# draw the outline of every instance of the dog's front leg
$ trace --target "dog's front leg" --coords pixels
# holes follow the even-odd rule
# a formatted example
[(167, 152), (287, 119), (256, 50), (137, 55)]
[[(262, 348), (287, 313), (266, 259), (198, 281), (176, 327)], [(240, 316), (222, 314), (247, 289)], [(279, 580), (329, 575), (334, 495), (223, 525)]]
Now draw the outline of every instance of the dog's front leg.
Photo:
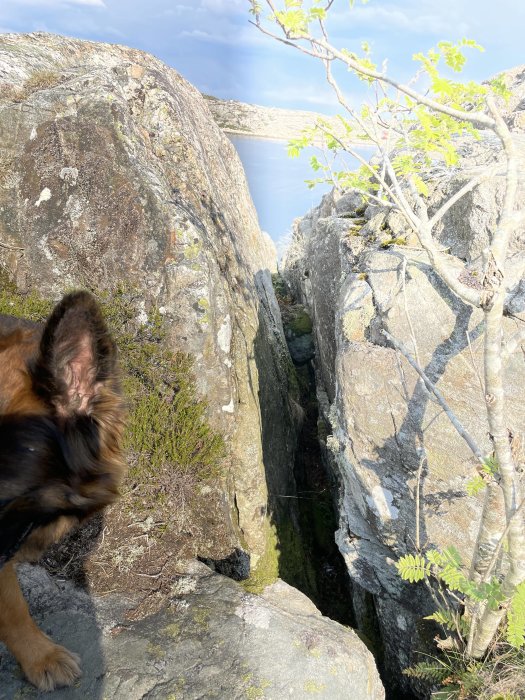
[(13, 654), (21, 666), (28, 680), (40, 690), (49, 691), (58, 686), (71, 685), (80, 676), (79, 657), (61, 646), (55, 644), (40, 630), (31, 618), (28, 607), (19, 586), (14, 564), (8, 563), (0, 571), (0, 639)]

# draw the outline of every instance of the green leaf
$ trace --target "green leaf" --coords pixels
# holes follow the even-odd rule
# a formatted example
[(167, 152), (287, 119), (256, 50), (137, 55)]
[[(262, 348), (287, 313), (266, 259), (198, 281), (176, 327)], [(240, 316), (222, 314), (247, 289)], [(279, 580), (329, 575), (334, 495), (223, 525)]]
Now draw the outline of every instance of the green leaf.
[(462, 567), (462, 561), (461, 556), (457, 548), (451, 545), (443, 550), (443, 555), (446, 559), (449, 564), (456, 567)]
[(486, 488), (487, 484), (483, 478), (478, 474), (477, 474), (467, 482), (466, 487), (467, 494), (470, 496), (475, 496), (479, 493)]
[(504, 74), (500, 74), (490, 81), (489, 84), (495, 94), (504, 99), (507, 104), (513, 92), (508, 88), (507, 83), (507, 79)]
[(402, 673), (407, 676), (437, 683), (441, 682), (450, 675), (450, 669), (445, 665), (437, 661), (426, 661), (422, 662), (419, 662), (413, 666), (403, 669)]
[(418, 554), (415, 555), (409, 554), (400, 558), (398, 562), (395, 565), (402, 579), (413, 583), (424, 579), (430, 574), (430, 565), (426, 562), (424, 557)]
[(321, 169), (324, 169), (326, 167), (321, 164), (316, 156), (312, 156), (310, 159), (310, 164), (311, 168), (315, 171), (317, 171)]
[(462, 634), (466, 634), (470, 628), (468, 622), (457, 613), (456, 613), (450, 609), (440, 608), (432, 614), (423, 618), (424, 619), (432, 620), (443, 626), (445, 628), (452, 632), (460, 631)]
[(434, 565), (434, 566), (438, 567), (445, 566), (446, 560), (443, 554), (437, 550), (430, 550), (426, 552), (426, 557), (430, 564)]
[(522, 648), (525, 644), (525, 582), (521, 582), (516, 588), (512, 598), (510, 607), (507, 614), (507, 630), (506, 634), (508, 643), (515, 648)]
[(483, 460), (482, 468), (484, 472), (490, 476), (495, 476), (499, 470), (499, 465), (495, 456), (489, 456)]
[(421, 195), (427, 197), (429, 196), (429, 192), (427, 184), (424, 181), (419, 175), (413, 175), (412, 180), (417, 191)]

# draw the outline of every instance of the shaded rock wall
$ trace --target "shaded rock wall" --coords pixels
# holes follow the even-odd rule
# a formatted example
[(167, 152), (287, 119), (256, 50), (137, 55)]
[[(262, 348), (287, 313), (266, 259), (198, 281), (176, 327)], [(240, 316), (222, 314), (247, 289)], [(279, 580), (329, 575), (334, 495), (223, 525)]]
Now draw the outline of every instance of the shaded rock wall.
[[(431, 380), (435, 382), (460, 420), (485, 450), (490, 453), (484, 398), (477, 372), (482, 371), (482, 314), (459, 301), (434, 273), (416, 239), (397, 214), (377, 207), (365, 207), (358, 197), (333, 193), (325, 196), (320, 205), (294, 224), (293, 239), (285, 257), (283, 274), (297, 297), (310, 309), (313, 318), (319, 398), (331, 427), (327, 453), (339, 483), (339, 529), (336, 538), (353, 580), (373, 596), (385, 648), (387, 672), (396, 674), (413, 661), (412, 652), (437, 632), (419, 619), (432, 609), (425, 587), (403, 584), (393, 564), (401, 555), (415, 550), (418, 535), (422, 548), (456, 545), (468, 565), (476, 538), (482, 498), (467, 496), (466, 483), (476, 474), (474, 457), (403, 358), (387, 345), (380, 331), (384, 328), (415, 354)], [(480, 252), (495, 224), (502, 183), (496, 178), (452, 210), (437, 235), (453, 254), (466, 260), (470, 282), (476, 285), (481, 264)], [(463, 170), (456, 175), (433, 173), (430, 179), (432, 206), (437, 208), (444, 198), (455, 192), (468, 174), (480, 171), (487, 159), (492, 163), (495, 145), (488, 142), (463, 148)], [(504, 361), (508, 427), (517, 435), (525, 431), (522, 390), (525, 378), (521, 348)], [(511, 278), (513, 309), (520, 318), (525, 319), (522, 281)], [(512, 241), (513, 272), (523, 255), (522, 230)], [(521, 321), (509, 317), (504, 324), (511, 334)], [(418, 488), (420, 509), (416, 532)], [(470, 338), (474, 360), (470, 356), (467, 334)], [(521, 190), (521, 203), (525, 205), (525, 191)], [(393, 239), (405, 245), (392, 245)]]

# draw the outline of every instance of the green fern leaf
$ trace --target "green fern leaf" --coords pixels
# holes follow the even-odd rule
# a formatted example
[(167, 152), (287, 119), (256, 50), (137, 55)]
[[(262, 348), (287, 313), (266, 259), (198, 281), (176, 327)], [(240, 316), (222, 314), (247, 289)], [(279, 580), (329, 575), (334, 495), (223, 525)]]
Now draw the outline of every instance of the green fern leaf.
[(445, 565), (446, 561), (442, 553), (437, 550), (430, 550), (426, 553), (426, 557), (429, 563), (437, 567), (441, 567)]
[(415, 555), (409, 554), (400, 558), (398, 562), (395, 565), (402, 579), (413, 583), (422, 580), (427, 577), (430, 572), (430, 565), (426, 562), (424, 557), (418, 554)]
[(468, 580), (464, 573), (454, 566), (447, 564), (439, 574), (440, 577), (447, 586), (452, 590), (453, 590), (465, 593), (470, 592), (470, 588)]
[(402, 673), (407, 676), (437, 683), (441, 682), (450, 675), (450, 669), (446, 666), (437, 662), (420, 662), (412, 666), (403, 670)]
[(483, 478), (478, 474), (477, 474), (467, 482), (466, 487), (467, 494), (470, 496), (474, 496), (484, 490), (487, 484)]
[(425, 617), (423, 619), (433, 620), (450, 631), (454, 632), (458, 631), (463, 635), (467, 634), (469, 630), (469, 625), (467, 621), (451, 609), (440, 608), (432, 614)]
[(443, 554), (448, 564), (457, 568), (462, 567), (462, 561), (461, 556), (458, 550), (452, 545), (443, 550)]

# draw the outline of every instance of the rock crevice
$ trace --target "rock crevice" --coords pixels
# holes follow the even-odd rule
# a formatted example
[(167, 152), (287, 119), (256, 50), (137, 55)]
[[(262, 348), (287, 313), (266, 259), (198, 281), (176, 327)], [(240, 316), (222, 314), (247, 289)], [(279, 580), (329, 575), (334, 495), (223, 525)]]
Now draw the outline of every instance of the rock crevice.
[[(393, 564), (401, 555), (420, 547), (441, 549), (454, 543), (468, 568), (482, 508), (480, 497), (467, 496), (466, 484), (476, 474), (474, 457), (413, 371), (386, 341), (383, 328), (409, 348), (469, 431), (489, 454), (490, 448), (483, 396), (470, 354), (469, 339), (476, 362), (482, 365), (482, 313), (458, 300), (432, 269), (413, 232), (394, 211), (364, 204), (358, 196), (333, 192), (323, 198), (319, 206), (294, 223), (292, 241), (283, 261), (283, 277), (312, 315), (318, 395), (329, 431), (326, 454), (338, 484), (339, 529), (336, 538), (353, 581), (373, 597), (383, 644), (386, 674), (407, 687), (399, 671), (415, 661), (414, 650), (432, 650), (427, 641), (437, 632), (420, 619), (433, 610), (431, 599), (421, 587), (403, 584)], [(450, 263), (460, 268), (462, 258), (475, 285), (487, 230), (493, 230), (502, 184), (496, 177), (484, 183), (469, 204), (462, 202), (459, 212), (452, 206), (446, 224), (437, 232), (438, 240), (450, 250)], [(482, 138), (480, 143), (458, 144), (463, 161), (455, 176), (442, 179), (434, 173), (428, 174), (431, 210), (436, 210), (464, 179), (483, 165), (496, 146)], [(505, 359), (507, 421), (518, 434), (524, 431), (519, 387), (525, 380), (522, 361), (518, 353)], [(523, 320), (524, 299), (521, 280), (513, 277), (514, 261), (510, 266), (510, 297), (519, 316)], [(522, 257), (521, 230), (512, 241), (518, 261)], [(518, 320), (506, 318), (505, 331), (512, 334)], [(525, 192), (522, 187), (518, 197), (524, 202)]]

